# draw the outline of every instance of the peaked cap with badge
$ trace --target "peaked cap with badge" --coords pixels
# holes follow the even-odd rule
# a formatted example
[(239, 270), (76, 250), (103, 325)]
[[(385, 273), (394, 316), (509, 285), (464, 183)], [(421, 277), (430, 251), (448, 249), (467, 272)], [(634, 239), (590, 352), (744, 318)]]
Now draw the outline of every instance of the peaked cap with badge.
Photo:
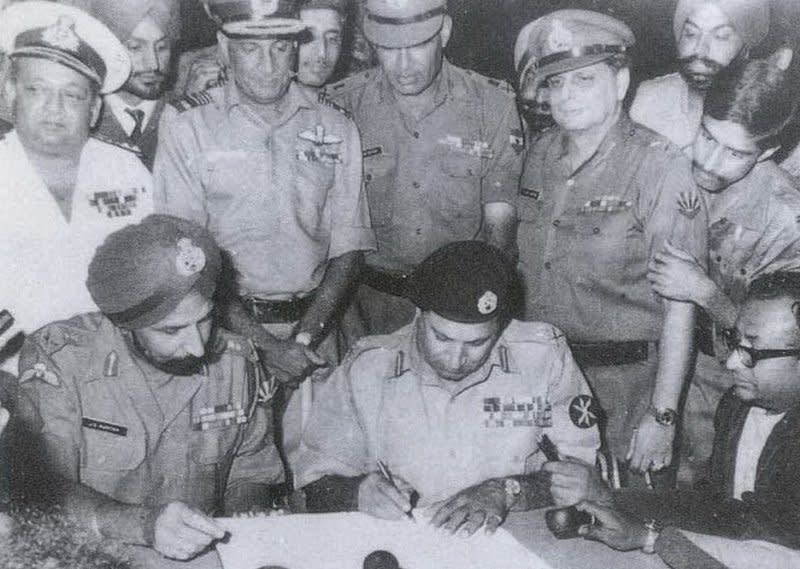
[(520, 79), (530, 67), (542, 79), (549, 76), (585, 67), (605, 60), (615, 55), (625, 53), (635, 42), (635, 37), (631, 29), (622, 21), (601, 13), (587, 10), (567, 9), (550, 13), (526, 25), (519, 33), (515, 44), (514, 55), (515, 68)]
[(179, 12), (180, 4), (178, 0), (92, 0), (88, 9), (92, 15), (108, 26), (122, 42), (127, 41), (133, 31), (145, 17), (150, 17), (173, 42), (178, 39), (180, 28), (180, 16)]
[(446, 0), (367, 0), (363, 24), (364, 35), (372, 44), (387, 48), (396, 48), (409, 47), (423, 43), (433, 37), (441, 30), (447, 10)]
[(82, 10), (71, 6), (40, 0), (31, 0), (12, 4), (3, 11), (0, 20), (0, 50), (8, 54), (12, 59), (26, 57), (45, 59), (64, 65), (85, 76), (97, 85), (101, 94), (113, 92), (122, 86), (131, 72), (131, 63), (127, 50), (109, 28)]
[(306, 31), (307, 27), (299, 18), (297, 0), (204, 0), (206, 11), (222, 32), (228, 37), (233, 39), (254, 38), (266, 39), (277, 38), (294, 38)]
[(460, 241), (443, 246), (422, 261), (409, 277), (407, 292), (408, 298), (423, 311), (432, 311), (449, 320), (462, 323), (479, 323), (488, 321), (494, 318), (507, 316), (511, 310), (515, 273), (505, 255), (497, 248), (480, 241)]
[(128, 329), (138, 329), (155, 324), (171, 313), (190, 292), (196, 292), (210, 300), (215, 292), (221, 268), (221, 254), (211, 234), (199, 225), (171, 215), (155, 214), (147, 217), (138, 224), (128, 226), (109, 235), (97, 251), (89, 267), (87, 286), (93, 299), (103, 313), (117, 326)]

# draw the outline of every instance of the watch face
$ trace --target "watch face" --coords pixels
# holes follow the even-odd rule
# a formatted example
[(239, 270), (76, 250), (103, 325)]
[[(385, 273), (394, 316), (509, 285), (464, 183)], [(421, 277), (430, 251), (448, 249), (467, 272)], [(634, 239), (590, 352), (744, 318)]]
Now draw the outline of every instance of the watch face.
[(676, 413), (671, 410), (664, 410), (656, 412), (656, 421), (663, 425), (674, 425), (676, 420)]
[(513, 496), (519, 495), (521, 492), (521, 485), (516, 479), (510, 478), (505, 480), (505, 491), (509, 494)]

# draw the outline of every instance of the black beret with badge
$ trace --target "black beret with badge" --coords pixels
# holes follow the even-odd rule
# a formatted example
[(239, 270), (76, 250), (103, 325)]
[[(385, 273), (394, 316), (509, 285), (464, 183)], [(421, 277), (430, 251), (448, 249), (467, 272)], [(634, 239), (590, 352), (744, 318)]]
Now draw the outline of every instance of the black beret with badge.
[(514, 270), (507, 258), (499, 249), (480, 241), (460, 241), (443, 246), (421, 262), (409, 277), (406, 292), (409, 299), (423, 311), (432, 311), (449, 320), (464, 323), (476, 323), (485, 322), (497, 317), (506, 317), (510, 313), (514, 288)]

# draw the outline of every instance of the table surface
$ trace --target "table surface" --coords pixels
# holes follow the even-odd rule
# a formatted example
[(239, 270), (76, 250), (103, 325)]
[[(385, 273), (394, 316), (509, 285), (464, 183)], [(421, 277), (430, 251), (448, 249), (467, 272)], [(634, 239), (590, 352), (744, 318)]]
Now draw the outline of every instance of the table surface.
[[(550, 564), (555, 569), (604, 569), (615, 568), (636, 569), (669, 569), (657, 555), (649, 555), (639, 552), (618, 552), (602, 544), (581, 539), (557, 540), (547, 529), (544, 518), (544, 509), (530, 512), (511, 514), (503, 526), (524, 545)], [(151, 550), (143, 548), (131, 548), (134, 562), (145, 569), (222, 569), (219, 558), (215, 552), (204, 555), (189, 562), (179, 562), (168, 560)]]

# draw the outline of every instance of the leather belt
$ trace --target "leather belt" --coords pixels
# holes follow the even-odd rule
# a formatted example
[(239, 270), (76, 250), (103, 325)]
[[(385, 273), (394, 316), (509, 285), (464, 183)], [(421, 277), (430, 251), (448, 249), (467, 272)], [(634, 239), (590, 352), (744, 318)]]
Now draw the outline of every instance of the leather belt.
[(570, 343), (570, 347), (576, 362), (581, 366), (610, 366), (628, 364), (647, 361), (651, 344), (655, 348), (655, 342), (635, 341), (627, 342)]
[(310, 306), (313, 299), (313, 295), (300, 298), (294, 298), (290, 300), (268, 300), (250, 296), (242, 297), (242, 303), (249, 314), (259, 322), (268, 324), (273, 323), (289, 323), (298, 321), (304, 314)]
[(364, 266), (361, 271), (360, 279), (362, 283), (367, 285), (381, 292), (400, 297), (406, 297), (406, 287), (409, 275), (404, 273), (391, 273), (378, 270), (368, 266)]

